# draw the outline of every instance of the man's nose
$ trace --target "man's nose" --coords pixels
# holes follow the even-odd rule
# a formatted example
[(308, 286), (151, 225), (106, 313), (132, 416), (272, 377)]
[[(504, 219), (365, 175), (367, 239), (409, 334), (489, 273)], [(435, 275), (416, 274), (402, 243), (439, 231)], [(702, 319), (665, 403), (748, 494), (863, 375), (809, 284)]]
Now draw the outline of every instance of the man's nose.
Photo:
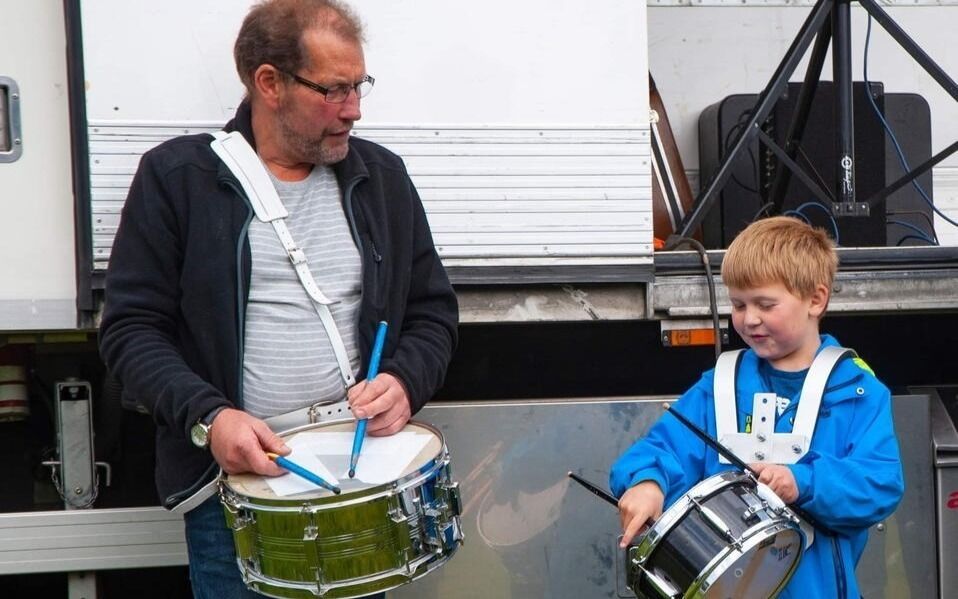
[(353, 89), (341, 105), (342, 107), (339, 115), (342, 120), (351, 121), (357, 121), (361, 119), (361, 111), (360, 107), (361, 101), (358, 93)]

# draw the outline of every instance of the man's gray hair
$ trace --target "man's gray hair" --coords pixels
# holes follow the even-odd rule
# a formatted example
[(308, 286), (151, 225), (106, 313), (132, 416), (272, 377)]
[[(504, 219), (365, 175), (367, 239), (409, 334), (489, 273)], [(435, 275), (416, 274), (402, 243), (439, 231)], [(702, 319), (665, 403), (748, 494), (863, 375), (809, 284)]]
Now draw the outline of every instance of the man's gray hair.
[(337, 0), (263, 0), (254, 6), (244, 19), (234, 47), (234, 58), (239, 76), (249, 94), (253, 87), (252, 78), (257, 68), (264, 64), (270, 64), (287, 73), (295, 73), (305, 66), (306, 58), (302, 41), (304, 32), (315, 27), (333, 32), (345, 39), (362, 44), (364, 40), (363, 26), (355, 12), (347, 5)]

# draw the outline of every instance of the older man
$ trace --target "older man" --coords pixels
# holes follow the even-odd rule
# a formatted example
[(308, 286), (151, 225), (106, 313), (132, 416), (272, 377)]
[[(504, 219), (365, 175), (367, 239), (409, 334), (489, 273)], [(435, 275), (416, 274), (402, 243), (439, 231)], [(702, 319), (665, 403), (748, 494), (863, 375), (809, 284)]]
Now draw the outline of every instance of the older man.
[[(162, 144), (144, 156), (129, 192), (111, 257), (101, 332), (101, 352), (109, 369), (123, 384), (125, 394), (150, 410), (157, 424), (157, 488), (166, 507), (174, 507), (213, 479), (220, 468), (228, 473), (282, 474), (265, 453), (289, 451), (263, 420), (319, 402), (347, 398), (357, 416), (369, 418), (369, 434), (387, 435), (399, 431), (440, 386), (457, 339), (458, 303), (434, 248), (422, 205), (400, 159), (378, 145), (350, 136), (351, 127), (361, 117), (360, 99), (370, 91), (375, 80), (365, 72), (361, 25), (348, 7), (332, 0), (269, 0), (254, 6), (244, 21), (235, 46), (236, 66), (248, 95), (224, 130), (240, 132), (256, 151), (290, 216), (285, 221), (322, 293), (334, 302), (328, 307), (336, 325), (325, 324), (271, 225), (258, 219), (242, 186), (211, 148), (211, 135), (182, 136)], [(246, 592), (236, 566), (233, 541), (216, 498), (210, 498), (186, 515), (191, 577), (196, 597), (237, 597)], [(372, 381), (352, 384), (365, 375), (376, 325), (381, 319), (390, 323), (379, 373)]]

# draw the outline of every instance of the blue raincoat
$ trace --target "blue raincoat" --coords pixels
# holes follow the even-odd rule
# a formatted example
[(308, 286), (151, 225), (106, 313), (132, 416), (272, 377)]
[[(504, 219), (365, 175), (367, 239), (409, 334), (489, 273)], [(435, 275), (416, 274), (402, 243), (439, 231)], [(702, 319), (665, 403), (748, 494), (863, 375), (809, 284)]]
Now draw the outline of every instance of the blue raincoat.
[[(804, 555), (797, 570), (779, 598), (842, 598), (839, 587), (844, 586), (844, 597), (858, 599), (860, 595), (854, 570), (866, 544), (868, 527), (892, 515), (902, 497), (904, 486), (899, 450), (893, 427), (890, 392), (860, 360), (847, 358), (839, 362), (828, 379), (810, 449), (796, 464), (789, 465), (800, 493), (796, 504), (837, 534), (837, 553), (830, 538), (820, 533)], [(666, 509), (700, 481), (734, 466), (720, 463), (716, 452), (710, 449), (678, 420), (665, 414), (649, 431), (613, 464), (609, 485), (617, 497), (645, 479), (657, 482), (665, 494)], [(672, 406), (715, 438), (716, 428), (713, 394), (714, 370), (710, 370)], [(765, 388), (759, 372), (760, 358), (750, 349), (741, 357), (736, 379), (736, 399), (739, 431), (745, 431), (746, 418), (751, 415), (754, 393), (773, 391)], [(790, 433), (798, 402), (796, 398), (776, 420), (775, 432)], [(824, 334), (821, 347), (839, 345), (834, 338)]]

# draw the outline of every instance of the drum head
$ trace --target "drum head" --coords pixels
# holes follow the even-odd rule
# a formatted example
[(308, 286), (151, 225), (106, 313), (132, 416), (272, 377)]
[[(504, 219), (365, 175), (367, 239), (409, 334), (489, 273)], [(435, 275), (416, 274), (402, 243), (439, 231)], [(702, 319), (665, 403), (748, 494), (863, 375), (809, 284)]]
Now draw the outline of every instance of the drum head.
[(709, 586), (703, 597), (721, 599), (732, 597), (739, 598), (763, 598), (775, 596), (789, 580), (801, 557), (805, 542), (797, 528), (780, 527), (780, 529), (764, 531), (746, 543), (741, 552), (733, 552), (713, 571), (713, 575), (705, 577)]
[[(364, 493), (388, 483), (370, 483), (348, 478), (346, 474), (349, 462), (349, 454), (338, 453), (318, 456), (323, 463), (339, 480), (342, 494), (338, 496), (325, 489), (319, 489), (287, 496), (278, 496), (267, 481), (267, 477), (249, 473), (233, 475), (224, 475), (224, 484), (237, 494), (251, 499), (274, 500), (294, 499), (298, 501), (309, 499), (337, 498), (341, 500), (352, 493)], [(401, 432), (430, 436), (429, 440), (414, 458), (404, 467), (396, 481), (400, 482), (415, 475), (442, 454), (444, 444), (441, 434), (438, 430), (426, 424), (410, 421)], [(295, 446), (298, 439), (305, 442), (304, 434), (315, 439), (322, 439), (321, 435), (327, 433), (352, 436), (355, 432), (356, 420), (314, 424), (297, 428), (282, 434), (282, 438), (291, 446)]]

